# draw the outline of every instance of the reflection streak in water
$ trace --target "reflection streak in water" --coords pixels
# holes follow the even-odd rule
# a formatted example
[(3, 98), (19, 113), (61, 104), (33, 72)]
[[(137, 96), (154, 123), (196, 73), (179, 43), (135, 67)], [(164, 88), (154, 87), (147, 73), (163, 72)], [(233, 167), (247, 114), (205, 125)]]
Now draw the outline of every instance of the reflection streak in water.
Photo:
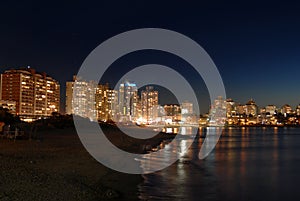
[[(300, 184), (300, 128), (290, 128), (286, 129), (282, 128), (231, 128), (225, 130), (215, 150), (204, 160), (198, 160), (197, 156), (203, 142), (203, 138), (196, 138), (188, 152), (183, 154), (180, 160), (171, 166), (154, 174), (144, 175), (146, 181), (139, 186), (140, 196), (141, 200), (226, 200), (271, 200), (300, 200), (300, 196), (298, 192), (298, 187)], [(178, 145), (185, 147), (184, 143)], [(203, 128), (201, 132), (206, 132)], [(174, 148), (169, 147), (170, 151)]]

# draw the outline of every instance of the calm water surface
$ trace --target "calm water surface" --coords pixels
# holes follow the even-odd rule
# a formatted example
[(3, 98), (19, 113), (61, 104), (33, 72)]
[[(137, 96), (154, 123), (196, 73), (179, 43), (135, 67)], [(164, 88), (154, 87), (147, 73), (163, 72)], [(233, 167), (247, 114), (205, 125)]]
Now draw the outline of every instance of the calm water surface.
[[(224, 201), (241, 200), (257, 201), (274, 200), (300, 200), (300, 128), (229, 128), (224, 130), (223, 134), (214, 151), (204, 160), (198, 160), (198, 154), (204, 139), (200, 137), (196, 139), (189, 150), (185, 153), (178, 152), (182, 155), (179, 161), (168, 168), (152, 174), (144, 175), (145, 181), (139, 187), (140, 200), (220, 200)], [(188, 140), (183, 140), (179, 145), (179, 149), (186, 144)], [(201, 130), (202, 135), (206, 130)]]

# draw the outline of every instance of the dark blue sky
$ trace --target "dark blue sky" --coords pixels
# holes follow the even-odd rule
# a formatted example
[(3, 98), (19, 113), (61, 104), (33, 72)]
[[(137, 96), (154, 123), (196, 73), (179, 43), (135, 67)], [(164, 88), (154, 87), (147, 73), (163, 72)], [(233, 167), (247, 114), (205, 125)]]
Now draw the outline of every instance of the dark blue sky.
[[(30, 65), (39, 71), (44, 71), (61, 82), (63, 95), (66, 81), (71, 79), (72, 75), (76, 73), (86, 56), (103, 41), (119, 33), (137, 28), (154, 27), (170, 29), (185, 34), (199, 43), (210, 55), (216, 64), (222, 76), (228, 96), (243, 103), (253, 97), (259, 105), (274, 104), (280, 106), (288, 102), (294, 106), (300, 102), (299, 78), (300, 72), (300, 4), (293, 1), (227, 1), (174, 1), (110, 1), (102, 2), (70, 1), (45, 3), (40, 1), (12, 2), (7, 1), (0, 4), (0, 69)], [(149, 52), (134, 56), (129, 56), (116, 63), (114, 70), (107, 74), (106, 82), (122, 75), (116, 75), (115, 71), (122, 72), (117, 68), (129, 69), (136, 65), (153, 62), (171, 65), (186, 74), (199, 92), (200, 99), (207, 99), (207, 93), (200, 78), (194, 77), (193, 72), (185, 70), (185, 64), (169, 55)]]

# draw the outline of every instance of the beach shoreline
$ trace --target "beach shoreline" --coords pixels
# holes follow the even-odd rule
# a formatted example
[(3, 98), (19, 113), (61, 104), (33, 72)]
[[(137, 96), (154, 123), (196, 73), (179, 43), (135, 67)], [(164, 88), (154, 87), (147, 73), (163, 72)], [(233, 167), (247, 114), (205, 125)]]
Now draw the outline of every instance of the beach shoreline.
[[(30, 140), (28, 139), (18, 140), (0, 139), (0, 158), (1, 162), (0, 175), (0, 200), (107, 200), (111, 199), (124, 200), (138, 200), (138, 185), (143, 182), (142, 175), (133, 175), (117, 172), (106, 167), (95, 160), (85, 149), (81, 143), (74, 127), (61, 129), (53, 128), (44, 128), (37, 131), (39, 138)], [(110, 140), (117, 146), (127, 151), (138, 153), (145, 153), (160, 144), (163, 140), (173, 138), (174, 134), (166, 134), (160, 133), (152, 139), (141, 141), (134, 139), (125, 137), (122, 141), (118, 140), (123, 133), (119, 131), (117, 127), (113, 125), (102, 125), (103, 129)], [(145, 149), (145, 145), (149, 145), (149, 148)]]

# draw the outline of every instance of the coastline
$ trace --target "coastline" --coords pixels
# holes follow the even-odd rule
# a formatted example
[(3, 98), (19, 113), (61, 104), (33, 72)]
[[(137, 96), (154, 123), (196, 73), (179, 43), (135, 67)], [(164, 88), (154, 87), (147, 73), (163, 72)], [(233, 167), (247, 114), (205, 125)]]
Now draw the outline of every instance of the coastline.
[[(102, 165), (90, 156), (81, 143), (74, 127), (70, 127), (62, 129), (47, 127), (38, 129), (39, 140), (18, 140), (0, 139), (0, 157), (1, 163), (0, 172), (0, 200), (104, 200), (108, 200), (112, 199), (121, 200), (139, 200), (138, 195), (138, 187), (143, 181), (143, 175), (131, 175), (114, 171)], [(171, 133), (158, 132), (153, 138), (144, 140), (133, 138), (123, 134), (116, 125), (108, 124), (100, 124), (100, 125), (108, 139), (118, 147), (126, 151), (134, 153), (146, 153), (158, 147), (164, 141), (172, 140), (176, 135)], [(262, 127), (274, 127), (283, 128), (286, 126), (227, 126), (223, 128)], [(136, 132), (142, 132), (143, 128), (138, 129), (134, 127), (128, 128)]]
[[(47, 127), (39, 129), (38, 134), (41, 140), (18, 140), (0, 139), (0, 157), (1, 163), (0, 172), (0, 200), (102, 200), (108, 200), (112, 199), (121, 200), (138, 200), (138, 185), (144, 181), (142, 175), (131, 175), (114, 171), (102, 165), (90, 156), (81, 143), (78, 137), (74, 127), (60, 129)], [(109, 139), (117, 146), (127, 151), (138, 153), (145, 153), (160, 144), (163, 140), (173, 138), (175, 134), (170, 134), (160, 133), (151, 139), (143, 140), (143, 143), (139, 140), (126, 137), (120, 138), (123, 134), (114, 125), (101, 125), (104, 129)]]

